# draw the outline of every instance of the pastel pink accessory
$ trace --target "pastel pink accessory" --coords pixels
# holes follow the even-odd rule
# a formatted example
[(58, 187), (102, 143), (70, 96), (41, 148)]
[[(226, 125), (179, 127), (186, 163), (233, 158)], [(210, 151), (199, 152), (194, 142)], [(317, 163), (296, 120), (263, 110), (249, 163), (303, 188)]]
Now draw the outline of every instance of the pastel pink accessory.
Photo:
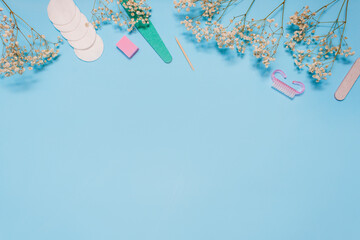
[(132, 41), (125, 36), (124, 37), (120, 39), (120, 40), (116, 45), (128, 58), (132, 58), (139, 49)]
[(291, 82), (296, 85), (298, 85), (302, 87), (301, 91), (297, 91), (297, 90), (289, 86), (280, 80), (275, 77), (275, 74), (278, 73), (282, 75), (282, 77), (286, 79), (287, 77), (285, 73), (281, 70), (278, 69), (273, 72), (271, 77), (273, 82), (273, 83), (272, 87), (277, 90), (284, 94), (290, 98), (292, 99), (297, 95), (303, 94), (305, 90), (305, 86), (302, 82), (296, 81)]

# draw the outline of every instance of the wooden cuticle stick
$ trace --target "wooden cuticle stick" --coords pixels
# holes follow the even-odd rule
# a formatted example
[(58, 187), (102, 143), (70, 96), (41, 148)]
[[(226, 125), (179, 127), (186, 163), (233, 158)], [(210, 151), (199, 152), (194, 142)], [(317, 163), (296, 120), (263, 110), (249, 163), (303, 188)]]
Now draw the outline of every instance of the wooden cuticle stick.
[(176, 36), (175, 38), (176, 40), (178, 45), (179, 45), (180, 48), (189, 64), (193, 71), (195, 70), (190, 60), (187, 55), (182, 46)]

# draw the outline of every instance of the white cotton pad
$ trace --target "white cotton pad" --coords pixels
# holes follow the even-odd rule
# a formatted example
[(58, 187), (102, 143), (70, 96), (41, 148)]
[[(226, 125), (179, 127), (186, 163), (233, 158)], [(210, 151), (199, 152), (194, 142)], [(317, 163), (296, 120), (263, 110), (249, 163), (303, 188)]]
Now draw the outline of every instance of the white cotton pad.
[(80, 22), (78, 26), (72, 31), (68, 32), (61, 32), (62, 36), (68, 40), (69, 41), (75, 41), (80, 39), (84, 37), (86, 34), (89, 28), (86, 26), (91, 25), (87, 20), (87, 18), (81, 13), (80, 12), (81, 17), (80, 18)]
[(50, 0), (47, 9), (49, 19), (55, 24), (60, 25), (64, 25), (70, 23), (74, 17), (75, 16), (76, 6), (73, 0)]
[(103, 41), (100, 36), (96, 35), (96, 39), (94, 43), (90, 48), (82, 50), (76, 49), (74, 49), (76, 56), (81, 60), (89, 62), (97, 60), (102, 55), (104, 47)]
[(73, 19), (70, 23), (64, 25), (60, 25), (54, 24), (54, 27), (60, 31), (64, 33), (66, 32), (70, 32), (75, 30), (79, 25), (81, 20), (81, 13), (78, 7), (76, 7), (75, 15)]
[(68, 43), (75, 49), (77, 49), (81, 50), (86, 49), (92, 46), (94, 43), (96, 39), (96, 32), (92, 24), (88, 23), (86, 28), (88, 29), (85, 35), (85, 36), (80, 39), (75, 41), (70, 41), (69, 39)]

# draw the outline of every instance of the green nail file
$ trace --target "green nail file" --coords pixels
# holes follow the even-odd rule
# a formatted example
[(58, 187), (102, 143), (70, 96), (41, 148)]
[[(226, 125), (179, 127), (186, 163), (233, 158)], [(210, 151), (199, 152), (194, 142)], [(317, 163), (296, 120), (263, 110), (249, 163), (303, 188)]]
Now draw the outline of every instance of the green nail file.
[(148, 26), (144, 27), (145, 26), (136, 26), (138, 30), (145, 39), (160, 57), (165, 63), (169, 63), (172, 61), (172, 57), (158, 33), (152, 23), (150, 22)]
[[(135, 26), (140, 33), (155, 51), (165, 63), (169, 63), (172, 61), (172, 57), (170, 53), (166, 47), (160, 36), (151, 22), (149, 20), (149, 24), (144, 24), (140, 22), (135, 25)], [(126, 10), (128, 9), (124, 8), (128, 15), (130, 16), (130, 13)], [(122, 1), (126, 2), (129, 0), (124, 0)]]

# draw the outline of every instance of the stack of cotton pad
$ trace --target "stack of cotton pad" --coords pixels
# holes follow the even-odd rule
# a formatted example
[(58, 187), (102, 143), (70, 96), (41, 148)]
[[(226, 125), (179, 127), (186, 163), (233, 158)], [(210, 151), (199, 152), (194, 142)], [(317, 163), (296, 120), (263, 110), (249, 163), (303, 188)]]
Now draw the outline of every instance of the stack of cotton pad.
[(102, 54), (104, 46), (101, 38), (97, 35), (95, 30), (91, 23), (89, 23), (86, 17), (81, 13), (79, 9), (72, 0), (50, 0), (47, 10), (49, 19), (50, 19), (56, 29), (60, 31), (62, 35), (74, 49), (76, 56), (82, 60), (90, 62), (98, 59)]

